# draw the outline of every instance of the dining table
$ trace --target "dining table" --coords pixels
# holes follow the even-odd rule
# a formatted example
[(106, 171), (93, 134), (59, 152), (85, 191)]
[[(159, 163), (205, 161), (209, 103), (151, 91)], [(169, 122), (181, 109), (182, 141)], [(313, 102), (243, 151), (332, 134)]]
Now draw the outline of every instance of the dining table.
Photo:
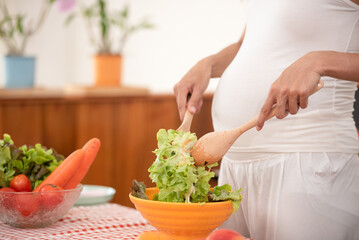
[(0, 239), (18, 240), (27, 239), (47, 240), (50, 239), (70, 239), (74, 240), (81, 239), (136, 239), (142, 232), (155, 230), (141, 215), (137, 210), (132, 208), (113, 203), (107, 203), (99, 205), (79, 206), (72, 207), (64, 217), (54, 224), (50, 226), (42, 228), (14, 228), (0, 221)]

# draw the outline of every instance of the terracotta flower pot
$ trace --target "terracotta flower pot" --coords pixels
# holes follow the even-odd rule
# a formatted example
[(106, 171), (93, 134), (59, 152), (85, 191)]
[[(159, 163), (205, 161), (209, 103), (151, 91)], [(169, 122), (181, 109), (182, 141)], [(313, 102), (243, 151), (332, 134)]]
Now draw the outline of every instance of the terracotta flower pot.
[(117, 87), (121, 85), (122, 63), (122, 56), (120, 55), (96, 55), (94, 60), (95, 62), (95, 84), (96, 86), (105, 87)]

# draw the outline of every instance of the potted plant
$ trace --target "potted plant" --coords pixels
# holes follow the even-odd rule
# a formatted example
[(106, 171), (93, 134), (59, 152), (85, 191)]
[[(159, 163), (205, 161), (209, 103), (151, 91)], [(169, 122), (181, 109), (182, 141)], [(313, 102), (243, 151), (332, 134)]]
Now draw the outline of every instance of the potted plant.
[(25, 56), (26, 47), (29, 40), (39, 29), (43, 24), (52, 5), (57, 0), (43, 0), (43, 5), (38, 18), (34, 25), (24, 14), (10, 14), (5, 3), (0, 3), (0, 38), (6, 48), (7, 52), (4, 59), (5, 71), (6, 88), (21, 88), (32, 87), (34, 86), (35, 66), (36, 57)]
[(136, 24), (131, 24), (129, 20), (129, 6), (125, 5), (122, 9), (110, 11), (107, 8), (107, 4), (106, 0), (97, 0), (92, 4), (87, 6), (80, 4), (76, 5), (79, 7), (79, 13), (73, 13), (69, 15), (65, 23), (68, 24), (78, 15), (82, 16), (85, 21), (90, 42), (96, 48), (96, 54), (94, 58), (95, 68), (95, 86), (107, 87), (120, 86), (121, 84), (122, 62), (123, 50), (130, 35), (140, 30), (152, 28), (153, 26), (146, 18)]

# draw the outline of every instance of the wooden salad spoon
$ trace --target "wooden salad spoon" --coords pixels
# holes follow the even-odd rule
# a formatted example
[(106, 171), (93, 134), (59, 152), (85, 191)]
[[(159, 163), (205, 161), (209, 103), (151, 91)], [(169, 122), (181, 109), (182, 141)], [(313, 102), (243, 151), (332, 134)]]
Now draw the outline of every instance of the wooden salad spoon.
[[(192, 152), (192, 156), (197, 166), (202, 166), (212, 164), (220, 160), (225, 154), (240, 135), (252, 128), (256, 126), (257, 120), (259, 116), (258, 114), (257, 116), (248, 122), (236, 128), (220, 132), (211, 132), (206, 134), (199, 139), (195, 144)], [(276, 115), (276, 107), (274, 106), (266, 119), (267, 120), (271, 118)], [(320, 80), (318, 86), (310, 95), (316, 92), (322, 88), (324, 83)]]
[(187, 109), (184, 116), (184, 118), (181, 125), (180, 126), (177, 130), (178, 131), (182, 130), (184, 132), (189, 132), (190, 130), (191, 124), (192, 122), (193, 116)]

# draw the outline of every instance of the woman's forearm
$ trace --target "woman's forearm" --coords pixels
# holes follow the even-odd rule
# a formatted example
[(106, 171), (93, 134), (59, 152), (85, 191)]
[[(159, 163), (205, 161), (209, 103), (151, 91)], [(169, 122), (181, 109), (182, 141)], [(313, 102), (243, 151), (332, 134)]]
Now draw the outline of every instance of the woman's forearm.
[(316, 52), (309, 53), (314, 55), (318, 59), (317, 63), (318, 71), (321, 76), (327, 76), (339, 79), (357, 82), (359, 82), (359, 53), (348, 53), (329, 51), (320, 51)]
[(240, 48), (244, 38), (245, 33), (245, 29), (240, 40), (239, 41), (228, 46), (222, 50), (215, 54), (203, 59), (203, 61), (208, 61), (211, 65), (212, 69), (211, 76), (212, 78), (216, 78), (221, 77), (223, 73), (228, 66), (232, 61), (238, 52)]

